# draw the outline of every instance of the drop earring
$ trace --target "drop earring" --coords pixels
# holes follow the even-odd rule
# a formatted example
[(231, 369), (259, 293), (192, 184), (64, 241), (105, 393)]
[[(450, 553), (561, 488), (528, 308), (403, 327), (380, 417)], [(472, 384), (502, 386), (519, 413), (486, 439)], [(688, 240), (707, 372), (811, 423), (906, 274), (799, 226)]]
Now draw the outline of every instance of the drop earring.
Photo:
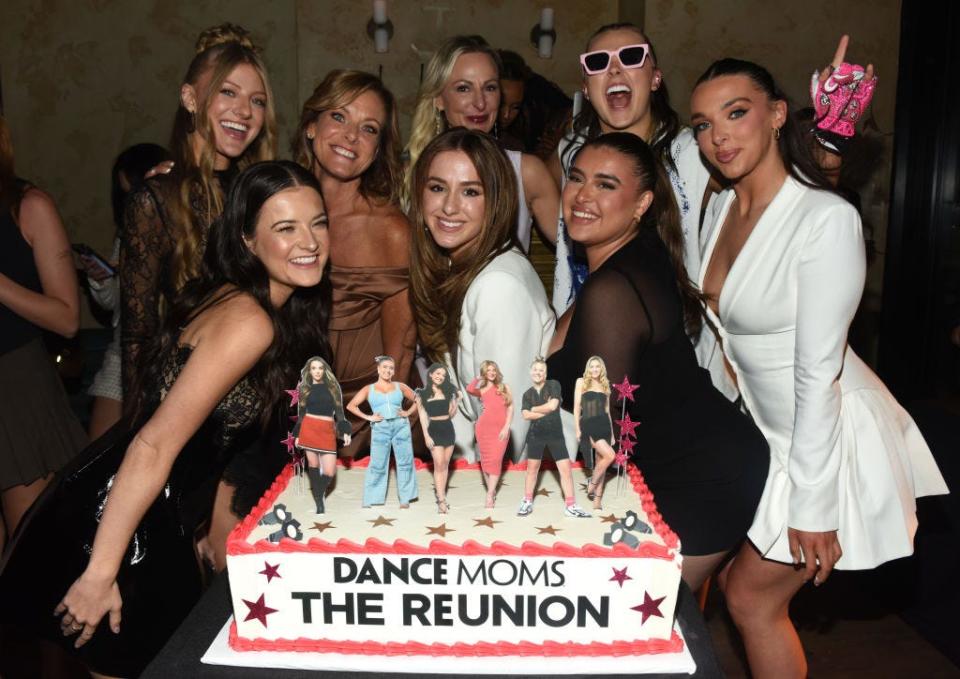
[(443, 113), (439, 110), (435, 110), (435, 134), (440, 135), (443, 131)]

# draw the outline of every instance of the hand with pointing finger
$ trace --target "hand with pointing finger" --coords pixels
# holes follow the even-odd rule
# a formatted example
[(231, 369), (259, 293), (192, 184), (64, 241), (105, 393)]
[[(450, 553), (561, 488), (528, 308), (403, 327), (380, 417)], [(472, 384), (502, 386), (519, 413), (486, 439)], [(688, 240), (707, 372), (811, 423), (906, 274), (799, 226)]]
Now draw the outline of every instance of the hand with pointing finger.
[(859, 65), (844, 62), (849, 39), (845, 34), (840, 40), (831, 64), (821, 71), (815, 71), (811, 79), (811, 97), (815, 112), (815, 133), (819, 141), (830, 150), (841, 154), (845, 142), (854, 136), (856, 123), (867, 108), (873, 96), (877, 81), (872, 64), (868, 64), (866, 69)]

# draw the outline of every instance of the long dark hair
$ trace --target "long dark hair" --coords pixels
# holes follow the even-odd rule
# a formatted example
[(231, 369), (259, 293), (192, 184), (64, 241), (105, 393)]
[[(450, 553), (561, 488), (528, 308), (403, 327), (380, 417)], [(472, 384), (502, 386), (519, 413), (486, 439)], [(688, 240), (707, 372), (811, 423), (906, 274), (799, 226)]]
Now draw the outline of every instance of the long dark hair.
[[(659, 88), (650, 92), (650, 109), (654, 125), (650, 142), (654, 154), (671, 168), (675, 170), (675, 164), (670, 152), (671, 146), (681, 128), (679, 116), (671, 105), (665, 76), (661, 73)], [(596, 138), (602, 133), (599, 117), (589, 100), (584, 99), (580, 113), (573, 120), (573, 133), (589, 140)], [(653, 44), (649, 37), (636, 25), (628, 22), (619, 22), (604, 25), (597, 29), (587, 41), (587, 50), (596, 37), (604, 33), (617, 30), (630, 30), (636, 32), (649, 46), (649, 57), (655, 67), (659, 64)], [(572, 152), (573, 145), (569, 145), (565, 154)]]
[(780, 130), (778, 145), (781, 157), (790, 176), (802, 184), (811, 188), (824, 190), (836, 193), (835, 189), (813, 157), (809, 145), (793, 115), (791, 115), (789, 99), (776, 83), (768, 70), (753, 62), (732, 58), (726, 58), (713, 62), (697, 80), (694, 87), (718, 77), (736, 75), (746, 76), (772, 101), (784, 101), (787, 105), (787, 114)]
[[(458, 392), (456, 388), (451, 382), (449, 376), (449, 369), (444, 363), (435, 362), (430, 365), (426, 372), (427, 378), (425, 386), (416, 390), (417, 396), (424, 402), (431, 399), (434, 395), (436, 389), (438, 388), (444, 397), (449, 400), (457, 396)], [(432, 379), (432, 374), (439, 369), (445, 370), (446, 372), (443, 382), (436, 386)]]
[[(290, 161), (267, 161), (252, 165), (238, 175), (227, 194), (223, 214), (212, 226), (199, 277), (188, 282), (172, 304), (160, 334), (152, 344), (141, 385), (157, 385), (167, 352), (177, 343), (182, 329), (202, 312), (238, 294), (245, 293), (253, 297), (274, 322), (274, 339), (252, 374), (262, 405), (262, 423), (266, 426), (273, 418), (274, 410), (289, 385), (296, 383), (298, 363), (302, 356), (317, 353), (326, 358), (332, 354), (326, 334), (329, 316), (331, 294), (329, 277), (324, 275), (320, 284), (310, 288), (298, 288), (281, 308), (275, 308), (271, 302), (269, 274), (262, 262), (251, 251), (244, 240), (254, 235), (260, 211), (268, 199), (286, 189), (305, 185), (320, 193), (319, 184), (309, 171)], [(143, 415), (143, 406), (153, 395), (143, 395), (143, 388), (137, 388), (138, 399), (135, 412)]]
[[(114, 223), (118, 229), (122, 226), (124, 215), (124, 207), (127, 196), (143, 184), (144, 177), (149, 170), (163, 161), (172, 159), (172, 154), (163, 147), (154, 143), (138, 143), (127, 148), (120, 153), (115, 160), (111, 174), (111, 200)], [(121, 183), (121, 174), (129, 185), (129, 189), (124, 189)]]
[(601, 135), (589, 141), (579, 150), (578, 155), (588, 148), (606, 148), (624, 155), (633, 162), (635, 177), (640, 181), (640, 191), (653, 191), (653, 201), (650, 207), (642, 216), (637, 231), (645, 229), (655, 230), (666, 248), (675, 273), (675, 278), (683, 309), (686, 332), (692, 337), (697, 337), (702, 327), (703, 296), (690, 280), (684, 264), (684, 243), (679, 211), (669, 179), (663, 166), (657, 159), (652, 148), (638, 136), (627, 132), (614, 132)]

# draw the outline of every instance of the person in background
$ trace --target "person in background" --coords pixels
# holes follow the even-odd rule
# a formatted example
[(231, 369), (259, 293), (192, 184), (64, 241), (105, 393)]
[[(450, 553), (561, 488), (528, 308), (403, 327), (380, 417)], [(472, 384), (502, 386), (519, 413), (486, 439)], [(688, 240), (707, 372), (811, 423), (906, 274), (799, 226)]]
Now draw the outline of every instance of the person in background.
[[(104, 354), (102, 363), (88, 391), (93, 400), (88, 430), (89, 440), (95, 440), (117, 422), (122, 416), (122, 388), (121, 371), (119, 282), (116, 274), (110, 275), (90, 255), (80, 253), (79, 258), (87, 277), (88, 285), (93, 300), (102, 308), (112, 312), (113, 337)], [(126, 197), (141, 186), (146, 173), (156, 165), (169, 159), (170, 155), (162, 146), (150, 143), (142, 143), (131, 146), (120, 153), (114, 163), (111, 173), (111, 200), (115, 234), (121, 231)], [(115, 235), (112, 253), (109, 262), (115, 269), (118, 265), (120, 246), (119, 236)]]
[(79, 296), (69, 240), (52, 197), (15, 175), (13, 146), (6, 120), (0, 115), (0, 509), (0, 552), (26, 512), (54, 475), (85, 445), (86, 437), (71, 409), (53, 361), (45, 350), (42, 334), (47, 331), (71, 338), (79, 327)]

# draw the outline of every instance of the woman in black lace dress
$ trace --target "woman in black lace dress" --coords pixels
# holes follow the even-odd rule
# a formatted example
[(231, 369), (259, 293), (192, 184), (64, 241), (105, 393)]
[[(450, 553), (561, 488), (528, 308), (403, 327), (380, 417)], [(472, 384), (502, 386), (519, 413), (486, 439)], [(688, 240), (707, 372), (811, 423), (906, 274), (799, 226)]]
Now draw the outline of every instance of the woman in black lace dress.
[(562, 198), (564, 218), (572, 237), (585, 247), (590, 274), (576, 302), (569, 326), (559, 326), (552, 348), (562, 347), (549, 357), (549, 371), (565, 388), (563, 403), (572, 403), (572, 388), (589, 356), (602, 356), (612, 382), (620, 382), (625, 374), (631, 383), (641, 385), (626, 406), (631, 419), (639, 422), (632, 458), (642, 472), (668, 525), (680, 536), (684, 579), (695, 590), (746, 534), (763, 490), (769, 458), (765, 439), (751, 421), (712, 386), (707, 372), (698, 366), (687, 332), (697, 331), (701, 318), (700, 296), (687, 277), (683, 264), (683, 243), (676, 206), (665, 173), (648, 146), (640, 138), (628, 133), (608, 133), (586, 143), (574, 160)]
[(244, 431), (266, 418), (292, 377), (288, 368), (304, 348), (325, 341), (317, 334), (328, 311), (317, 299), (328, 247), (325, 210), (315, 178), (293, 162), (256, 164), (239, 175), (229, 193), (222, 219), (213, 227), (200, 278), (190, 283), (174, 303), (149, 355), (151, 368), (143, 381), (148, 387), (136, 405), (135, 424), (126, 433), (117, 427), (79, 455), (27, 514), (0, 573), (0, 617), (20, 630), (76, 644), (81, 658), (93, 671), (116, 676), (137, 676), (182, 620), (200, 595), (201, 578), (193, 547), (193, 534), (212, 503), (215, 482)]

